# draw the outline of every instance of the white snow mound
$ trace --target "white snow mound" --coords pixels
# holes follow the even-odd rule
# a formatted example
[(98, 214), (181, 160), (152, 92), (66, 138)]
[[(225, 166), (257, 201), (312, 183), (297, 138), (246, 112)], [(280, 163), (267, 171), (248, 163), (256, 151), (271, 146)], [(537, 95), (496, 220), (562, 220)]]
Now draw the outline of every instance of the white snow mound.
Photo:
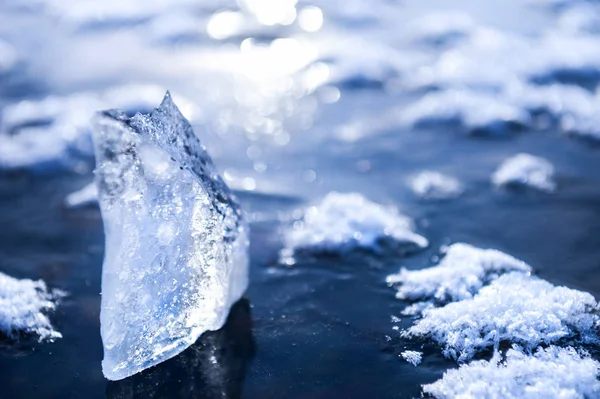
[(59, 291), (50, 291), (42, 280), (35, 281), (28, 279), (16, 279), (0, 272), (0, 332), (10, 337), (16, 337), (19, 333), (34, 334), (41, 340), (52, 340), (62, 337), (61, 333), (55, 330), (45, 313), (56, 308), (56, 299), (65, 294)]
[(502, 361), (498, 353), (489, 361), (481, 360), (447, 371), (441, 379), (431, 384), (422, 386), (424, 392), (438, 399), (455, 398), (512, 398), (527, 399), (550, 398), (575, 399), (594, 398), (600, 396), (600, 383), (597, 378), (600, 372), (600, 364), (591, 358), (584, 352), (579, 353), (575, 349), (551, 346), (546, 349), (541, 349), (531, 356), (524, 354), (517, 349), (509, 349), (506, 354), (506, 360)]
[(413, 224), (411, 219), (403, 215), (394, 207), (380, 205), (369, 200), (360, 194), (356, 193), (344, 193), (330, 192), (318, 205), (312, 206), (305, 210), (302, 220), (295, 223), (293, 228), (285, 232), (285, 248), (282, 252), (282, 256), (288, 264), (295, 251), (302, 250), (317, 252), (343, 252), (358, 247), (378, 250), (383, 240), (389, 240), (403, 248), (410, 249), (417, 249), (426, 247), (428, 243), (427, 239), (415, 233)]
[(535, 156), (529, 154), (521, 153), (504, 161), (493, 175), (491, 179), (494, 185), (499, 187), (504, 186), (526, 186), (543, 191), (550, 192), (554, 191), (556, 187), (554, 179), (554, 167), (550, 162), (543, 158)]
[(564, 339), (587, 343), (598, 343), (597, 331), (600, 320), (598, 313), (599, 305), (591, 294), (576, 290), (554, 285), (546, 281), (517, 272), (511, 272), (500, 277), (488, 286), (482, 288), (473, 298), (455, 302), (439, 308), (428, 308), (423, 311), (422, 318), (403, 334), (410, 336), (428, 337), (444, 347), (443, 352), (445, 356), (464, 361), (471, 359), (478, 351), (498, 346), (500, 342), (509, 342), (521, 345), (526, 349), (531, 350), (542, 344), (552, 344)]
[(458, 197), (463, 191), (461, 183), (455, 178), (451, 176), (445, 175), (439, 172), (426, 170), (419, 173), (412, 178), (409, 183), (411, 189), (416, 196), (425, 199), (448, 199)]
[(516, 271), (528, 274), (532, 270), (528, 264), (502, 252), (492, 249), (480, 249), (464, 243), (457, 243), (448, 247), (444, 257), (437, 266), (413, 271), (402, 268), (399, 273), (387, 277), (388, 284), (398, 284), (397, 298), (405, 300), (416, 301), (430, 300), (440, 304), (472, 298), (483, 286), (507, 272)]

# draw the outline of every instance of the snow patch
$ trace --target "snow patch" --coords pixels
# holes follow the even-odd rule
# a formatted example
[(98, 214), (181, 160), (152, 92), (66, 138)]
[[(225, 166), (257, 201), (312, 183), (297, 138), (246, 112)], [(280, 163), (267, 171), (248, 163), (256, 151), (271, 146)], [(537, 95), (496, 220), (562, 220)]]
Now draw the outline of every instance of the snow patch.
[(456, 178), (434, 171), (422, 171), (410, 179), (409, 184), (414, 194), (424, 199), (447, 199), (454, 198), (460, 195), (463, 191), (462, 185)]
[(56, 300), (66, 294), (58, 290), (49, 290), (42, 280), (35, 281), (28, 279), (16, 279), (0, 272), (0, 331), (10, 337), (16, 337), (19, 333), (34, 334), (38, 336), (40, 340), (53, 340), (62, 337), (61, 333), (54, 329), (46, 313), (55, 309), (57, 305)]
[(413, 250), (423, 248), (428, 245), (427, 239), (415, 233), (413, 223), (411, 219), (399, 213), (397, 209), (391, 206), (384, 206), (373, 202), (358, 193), (343, 193), (331, 192), (319, 204), (309, 207), (305, 210), (302, 218), (294, 223), (293, 227), (284, 232), (285, 247), (281, 254), (283, 263), (293, 264), (293, 254), (299, 251), (340, 253), (360, 247), (377, 251), (381, 248), (381, 244), (388, 241), (404, 250)]
[(399, 118), (401, 125), (413, 127), (426, 127), (430, 126), (443, 127), (449, 124), (459, 125), (471, 132), (479, 130), (491, 133), (502, 134), (518, 126), (527, 126), (530, 122), (530, 115), (520, 107), (503, 100), (493, 93), (481, 92), (462, 89), (450, 89), (442, 91), (430, 93), (404, 109), (400, 111)]
[(551, 192), (556, 189), (556, 184), (554, 180), (554, 167), (549, 161), (541, 157), (534, 156), (529, 154), (522, 153), (514, 156), (504, 161), (493, 175), (491, 179), (493, 184), (498, 187), (517, 186), (524, 186), (533, 188), (542, 191)]
[(478, 351), (498, 346), (500, 342), (510, 342), (524, 346), (527, 350), (531, 350), (542, 344), (552, 344), (564, 339), (587, 343), (597, 343), (598, 326), (600, 322), (598, 314), (599, 306), (591, 294), (559, 286), (555, 286), (543, 280), (516, 272), (511, 272), (500, 277), (471, 298), (448, 304), (443, 307), (425, 309), (421, 317), (404, 335), (416, 337), (427, 337), (444, 347), (443, 352), (445, 356), (464, 361), (470, 360)]
[(497, 351), (490, 361), (481, 360), (447, 371), (441, 379), (431, 384), (422, 386), (424, 392), (438, 399), (463, 398), (522, 398), (526, 399), (549, 398), (578, 399), (591, 398), (600, 396), (600, 383), (597, 379), (600, 373), (600, 363), (590, 358), (587, 353), (570, 348), (551, 346), (545, 349), (540, 349), (532, 355), (523, 354), (517, 347), (507, 351), (505, 361)]
[(493, 249), (480, 249), (464, 243), (457, 243), (449, 246), (445, 251), (445, 255), (438, 265), (420, 270), (409, 270), (402, 268), (398, 274), (388, 276), (386, 280), (390, 285), (398, 285), (396, 295), (399, 299), (411, 301), (432, 301), (437, 304), (443, 304), (472, 298), (482, 287), (505, 273), (515, 271), (527, 274), (531, 272), (531, 266), (509, 255)]
[(401, 353), (402, 358), (403, 358), (409, 363), (416, 367), (417, 366), (421, 363), (423, 352), (413, 351), (408, 350), (410, 351), (405, 351)]

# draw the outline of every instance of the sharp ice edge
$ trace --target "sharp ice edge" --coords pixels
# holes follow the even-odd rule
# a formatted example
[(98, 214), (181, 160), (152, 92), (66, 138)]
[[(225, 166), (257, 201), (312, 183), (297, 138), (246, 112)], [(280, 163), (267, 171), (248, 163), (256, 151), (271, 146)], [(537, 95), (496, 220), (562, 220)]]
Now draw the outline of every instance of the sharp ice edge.
[(386, 281), (390, 284), (397, 285), (397, 298), (410, 301), (430, 301), (439, 305), (471, 298), (485, 285), (507, 272), (518, 271), (527, 274), (531, 272), (531, 266), (509, 255), (493, 249), (480, 249), (464, 243), (457, 243), (449, 246), (445, 251), (445, 255), (438, 265), (420, 270), (409, 270), (402, 268), (399, 273), (387, 277)]
[(45, 340), (51, 341), (62, 337), (61, 333), (55, 330), (45, 313), (54, 310), (57, 305), (56, 300), (66, 294), (59, 290), (49, 290), (42, 280), (35, 281), (28, 279), (16, 279), (0, 272), (0, 332), (10, 337), (16, 337), (20, 333), (33, 334), (38, 336), (40, 341)]
[(98, 198), (98, 192), (96, 183), (92, 182), (81, 189), (71, 193), (65, 198), (65, 205), (70, 208), (76, 208), (91, 205), (97, 204)]
[(284, 236), (285, 247), (282, 252), (283, 263), (293, 263), (293, 256), (296, 251), (321, 252), (344, 252), (359, 247), (378, 251), (383, 241), (388, 240), (405, 250), (413, 250), (423, 248), (428, 245), (427, 239), (415, 233), (413, 224), (411, 219), (403, 215), (394, 207), (380, 205), (369, 200), (360, 194), (331, 192), (324, 197), (321, 203), (309, 207), (304, 211), (302, 219), (296, 222), (293, 227), (285, 231)]
[(499, 187), (506, 186), (524, 186), (533, 188), (542, 191), (551, 192), (556, 189), (556, 184), (554, 180), (554, 166), (546, 159), (528, 154), (522, 153), (505, 160), (491, 178), (493, 184)]
[(490, 361), (480, 360), (445, 372), (442, 378), (434, 383), (422, 386), (424, 392), (438, 399), (455, 398), (491, 398), (522, 399), (552, 398), (575, 399), (594, 398), (600, 396), (600, 383), (597, 379), (600, 373), (600, 364), (583, 351), (578, 351), (572, 348), (549, 347), (545, 349), (539, 349), (532, 355), (525, 354), (518, 348), (507, 350), (505, 360), (497, 351)]
[(409, 185), (414, 194), (423, 199), (448, 199), (457, 197), (463, 192), (463, 188), (460, 182), (455, 178), (451, 176), (445, 175), (439, 172), (426, 170), (417, 174), (410, 179)]
[(442, 307), (425, 309), (420, 319), (404, 333), (408, 336), (429, 338), (442, 346), (444, 355), (462, 361), (470, 360), (478, 351), (497, 346), (502, 342), (517, 343), (530, 350), (542, 344), (550, 344), (565, 340), (584, 343), (598, 343), (597, 333), (600, 320), (598, 313), (599, 307), (593, 296), (588, 293), (553, 285), (543, 280), (516, 272), (512, 272), (501, 276), (482, 289), (471, 298), (448, 304)]
[[(83, 92), (64, 96), (51, 96), (38, 100), (26, 100), (8, 105), (2, 109), (0, 120), (0, 170), (27, 169), (37, 172), (50, 173), (67, 169), (82, 172), (89, 171), (93, 155), (93, 146), (90, 135), (89, 120), (96, 110), (104, 108), (110, 104), (128, 110), (150, 110), (162, 97), (165, 90), (159, 86), (151, 85), (129, 84), (108, 89), (99, 94)], [(185, 101), (186, 115), (193, 115), (193, 106)]]
[(403, 358), (409, 363), (416, 367), (417, 366), (421, 363), (423, 353), (418, 351), (414, 351), (408, 350), (401, 353), (402, 358)]
[(215, 172), (213, 163), (188, 123), (167, 93), (161, 105), (149, 115), (136, 114), (132, 119), (117, 109), (98, 114), (93, 131), (97, 168), (96, 176), (101, 210), (105, 226), (106, 247), (102, 279), (101, 330), (104, 347), (103, 373), (108, 379), (115, 380), (127, 377), (176, 355), (193, 343), (205, 331), (219, 329), (225, 321), (230, 308), (243, 294), (248, 284), (247, 230), (240, 208), (228, 188)]

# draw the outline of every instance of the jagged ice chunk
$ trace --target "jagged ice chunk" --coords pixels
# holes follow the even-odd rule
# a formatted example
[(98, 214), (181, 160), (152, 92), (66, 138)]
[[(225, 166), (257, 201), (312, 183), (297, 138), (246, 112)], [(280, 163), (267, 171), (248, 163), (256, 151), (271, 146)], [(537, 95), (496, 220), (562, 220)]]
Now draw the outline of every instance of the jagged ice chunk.
[(431, 384), (422, 386), (424, 392), (438, 399), (453, 398), (522, 398), (526, 399), (549, 398), (576, 399), (592, 398), (600, 396), (600, 383), (597, 379), (600, 373), (600, 364), (585, 353), (578, 353), (575, 349), (552, 346), (545, 349), (540, 349), (530, 357), (516, 348), (507, 351), (506, 360), (502, 360), (498, 351), (490, 361), (481, 360), (447, 371), (441, 379)]
[(383, 241), (388, 241), (406, 250), (422, 249), (428, 245), (427, 239), (414, 232), (414, 227), (411, 219), (399, 213), (396, 208), (380, 205), (369, 200), (360, 194), (356, 193), (344, 193), (330, 192), (318, 205), (312, 206), (305, 210), (303, 218), (284, 234), (285, 246), (282, 255), (285, 263), (289, 263), (295, 251), (326, 252), (343, 252), (358, 247), (378, 250)]
[(556, 187), (554, 179), (554, 167), (550, 162), (543, 158), (535, 156), (529, 154), (521, 153), (504, 161), (493, 175), (492, 180), (493, 184), (497, 186), (526, 186), (543, 191), (550, 192), (554, 191)]
[(412, 301), (421, 301), (426, 300), (441, 304), (472, 298), (482, 287), (502, 274), (513, 271), (518, 271), (529, 274), (532, 268), (527, 264), (511, 256), (494, 249), (480, 249), (464, 243), (456, 243), (448, 247), (444, 257), (437, 266), (418, 270), (409, 270), (402, 268), (398, 274), (388, 276), (386, 280), (389, 284), (398, 285), (397, 298)]
[(167, 93), (161, 105), (148, 115), (136, 114), (132, 119), (119, 110), (104, 111), (96, 118), (93, 135), (97, 165), (98, 196), (105, 227), (106, 247), (102, 280), (101, 330), (104, 347), (103, 373), (108, 379), (115, 380), (127, 377), (176, 355), (195, 342), (204, 331), (219, 329), (224, 324), (231, 306), (243, 295), (248, 283), (247, 228), (236, 200), (215, 170), (213, 163), (187, 121)]
[(44, 313), (55, 309), (57, 299), (65, 294), (58, 290), (50, 291), (42, 280), (35, 281), (28, 279), (16, 279), (0, 272), (0, 332), (12, 338), (20, 333), (33, 334), (38, 335), (40, 340), (54, 340), (63, 336), (53, 328), (49, 319)]
[(551, 344), (563, 339), (572, 339), (578, 342), (591, 343), (598, 343), (597, 335), (600, 319), (598, 314), (599, 306), (591, 294), (568, 288), (553, 285), (543, 280), (516, 272), (511, 272), (500, 277), (488, 286), (484, 287), (472, 298), (452, 303), (440, 308), (429, 308), (424, 310), (421, 318), (403, 334), (410, 336), (428, 337), (444, 347), (443, 355), (463, 361), (471, 359), (479, 350), (496, 346), (501, 342), (511, 342), (521, 345), (529, 351), (541, 344)]

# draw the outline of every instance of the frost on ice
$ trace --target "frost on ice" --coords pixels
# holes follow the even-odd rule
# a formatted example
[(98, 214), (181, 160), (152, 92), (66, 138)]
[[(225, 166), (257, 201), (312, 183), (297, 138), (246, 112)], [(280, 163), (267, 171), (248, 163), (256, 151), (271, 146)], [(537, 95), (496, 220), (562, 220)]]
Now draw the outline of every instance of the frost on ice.
[(591, 294), (559, 286), (555, 286), (546, 281), (517, 272), (513, 272), (503, 275), (482, 289), (472, 298), (448, 304), (444, 307), (424, 309), (421, 319), (406, 331), (406, 335), (428, 337), (444, 347), (443, 355), (463, 361), (469, 360), (479, 351), (487, 348), (496, 347), (502, 342), (509, 342), (518, 344), (529, 350), (533, 349), (542, 344), (550, 344), (565, 340), (587, 343), (598, 343), (597, 335), (600, 318), (598, 314), (599, 306)]
[(176, 355), (192, 344), (205, 331), (218, 329), (224, 324), (230, 308), (243, 294), (248, 284), (247, 229), (237, 202), (216, 171), (208, 154), (167, 92), (162, 104), (149, 115), (136, 114), (132, 119), (119, 110), (105, 111), (97, 117), (93, 131), (97, 168), (98, 195), (105, 227), (106, 247), (102, 280), (101, 333), (104, 346), (103, 372), (108, 379), (115, 380), (124, 378)]
[(56, 309), (56, 300), (65, 294), (59, 290), (50, 291), (45, 284), (42, 280), (35, 281), (28, 279), (18, 280), (0, 272), (0, 332), (10, 337), (15, 337), (21, 333), (37, 335), (40, 340), (52, 340), (63, 337), (59, 332), (54, 329), (45, 313)]
[(409, 363), (416, 367), (417, 366), (421, 363), (422, 359), (422, 352), (408, 350), (401, 353), (402, 358), (403, 358)]
[(388, 276), (386, 281), (390, 284), (398, 285), (397, 298), (412, 301), (431, 301), (440, 304), (471, 298), (485, 285), (499, 276), (507, 272), (516, 271), (527, 273), (531, 272), (531, 267), (525, 263), (509, 255), (493, 249), (480, 249), (464, 243), (457, 243), (448, 247), (444, 257), (437, 266), (413, 271), (402, 268), (398, 274)]
[(463, 189), (461, 183), (454, 177), (445, 175), (439, 172), (426, 170), (419, 173), (410, 180), (410, 187), (417, 196), (426, 199), (448, 199), (457, 197), (462, 193)]
[(331, 192), (317, 205), (309, 207), (304, 213), (303, 219), (295, 223), (293, 228), (285, 232), (285, 247), (281, 254), (284, 263), (292, 264), (294, 252), (308, 252), (339, 253), (359, 247), (377, 251), (383, 246), (391, 245), (405, 251), (410, 251), (426, 247), (428, 243), (427, 239), (415, 233), (411, 219), (399, 213), (396, 208), (383, 206), (373, 202), (358, 193), (343, 193)]
[(543, 158), (535, 156), (529, 154), (521, 153), (504, 161), (493, 175), (492, 180), (493, 184), (497, 186), (524, 186), (529, 187), (543, 191), (551, 192), (555, 190), (556, 186), (554, 179), (554, 167), (550, 162)]
[(522, 398), (526, 399), (549, 398), (579, 399), (600, 397), (600, 383), (597, 378), (600, 374), (600, 364), (591, 358), (584, 352), (578, 352), (574, 349), (551, 346), (545, 349), (540, 349), (531, 356), (522, 353), (517, 347), (507, 351), (505, 361), (497, 351), (490, 361), (481, 360), (447, 371), (441, 379), (422, 388), (424, 392), (438, 399), (453, 398)]

